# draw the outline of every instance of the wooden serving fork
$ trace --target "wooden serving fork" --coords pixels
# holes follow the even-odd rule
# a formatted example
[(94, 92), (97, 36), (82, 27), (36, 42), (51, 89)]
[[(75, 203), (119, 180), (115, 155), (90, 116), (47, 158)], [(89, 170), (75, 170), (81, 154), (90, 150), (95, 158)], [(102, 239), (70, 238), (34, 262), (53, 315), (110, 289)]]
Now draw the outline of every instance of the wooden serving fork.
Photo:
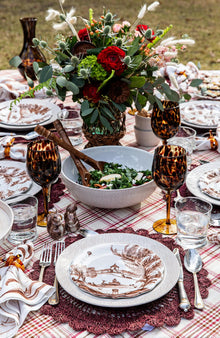
[(102, 161), (98, 161), (79, 151), (71, 145), (70, 145), (62, 139), (58, 138), (55, 134), (51, 132), (42, 126), (41, 125), (37, 125), (34, 130), (40, 135), (52, 141), (66, 150), (70, 153), (70, 156), (72, 154), (77, 158), (81, 159), (95, 169), (102, 171), (103, 171), (106, 162)]

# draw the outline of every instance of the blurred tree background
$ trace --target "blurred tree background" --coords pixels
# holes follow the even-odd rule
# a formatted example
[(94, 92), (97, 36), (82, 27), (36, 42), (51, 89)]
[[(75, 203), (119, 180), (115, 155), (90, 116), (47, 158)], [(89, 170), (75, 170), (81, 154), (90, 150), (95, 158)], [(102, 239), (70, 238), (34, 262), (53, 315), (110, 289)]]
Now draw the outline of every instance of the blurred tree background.
[[(196, 41), (195, 45), (187, 48), (185, 52), (180, 53), (180, 62), (187, 63), (187, 61), (193, 61), (196, 65), (200, 63), (202, 69), (220, 69), (220, 0), (159, 0), (160, 3), (155, 12), (147, 12), (142, 22), (148, 25), (154, 30), (158, 28), (164, 29), (171, 24), (174, 26), (167, 36), (174, 36), (179, 39), (183, 34), (187, 34)], [(35, 1), (21, 0), (0, 0), (0, 31), (1, 35), (0, 44), (0, 69), (5, 69), (10, 68), (8, 61), (14, 56), (19, 54), (22, 48), (23, 42), (23, 37), (22, 28), (18, 18), (25, 17), (35, 17), (38, 19), (36, 29), (36, 36), (45, 40), (52, 46), (55, 40), (54, 38), (57, 32), (52, 28), (52, 21), (48, 22), (45, 21), (46, 12), (49, 7), (60, 11), (58, 0), (39, 0)], [(71, 7), (75, 7), (77, 16), (88, 18), (88, 11), (90, 6), (94, 11), (94, 18), (98, 18), (102, 13), (104, 7), (109, 10), (118, 17), (120, 21), (127, 20), (134, 23), (135, 18), (144, 2), (141, 0), (132, 1), (134, 0), (90, 0), (88, 8), (88, 2), (84, 0), (76, 2), (72, 0), (65, 0), (63, 5), (65, 10), (69, 11)], [(83, 27), (82, 21), (79, 18), (76, 26), (77, 30)], [(148, 1), (146, 5), (150, 5), (153, 1)], [(68, 30), (65, 34), (69, 34)]]

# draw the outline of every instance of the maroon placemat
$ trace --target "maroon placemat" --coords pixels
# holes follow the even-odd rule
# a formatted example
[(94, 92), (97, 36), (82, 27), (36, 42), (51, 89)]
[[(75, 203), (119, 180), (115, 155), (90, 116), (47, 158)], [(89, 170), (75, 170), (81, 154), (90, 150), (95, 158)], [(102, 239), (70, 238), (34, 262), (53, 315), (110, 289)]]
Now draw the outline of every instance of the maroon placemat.
[[(45, 305), (40, 309), (40, 313), (52, 316), (55, 320), (63, 323), (67, 323), (76, 331), (85, 330), (98, 335), (106, 333), (112, 335), (119, 334), (125, 331), (135, 331), (140, 329), (147, 323), (155, 327), (160, 327), (164, 325), (171, 326), (175, 326), (180, 322), (181, 318), (190, 319), (194, 318), (194, 312), (193, 308), (194, 302), (194, 286), (192, 274), (188, 272), (184, 269), (184, 285), (191, 304), (191, 308), (187, 313), (179, 308), (179, 302), (178, 289), (177, 285), (169, 292), (164, 296), (153, 302), (139, 306), (127, 308), (107, 308), (90, 305), (76, 299), (68, 294), (60, 286), (60, 303), (56, 306)], [(166, 246), (171, 250), (178, 246), (182, 262), (184, 255), (184, 250), (179, 246), (175, 242), (172, 238), (164, 237), (160, 234), (149, 234), (147, 230), (142, 229), (135, 231), (129, 227), (120, 232), (142, 235), (158, 241)], [(203, 267), (198, 274), (198, 279), (202, 298), (208, 298), (208, 288), (211, 283), (207, 277), (208, 273)], [(45, 270), (44, 281), (52, 286), (54, 277), (54, 268), (52, 265)], [(34, 280), (38, 280), (40, 268), (38, 260), (33, 265), (33, 270), (30, 274), (30, 278)], [(65, 239), (66, 247), (76, 241), (82, 238), (81, 234), (73, 237), (68, 237)], [(108, 231), (98, 230), (99, 233), (116, 233), (121, 231), (115, 230)]]
[[(56, 202), (60, 201), (60, 197), (64, 194), (65, 185), (62, 182), (60, 178), (59, 177), (58, 181), (51, 186), (51, 192), (50, 196), (49, 209), (51, 209), (54, 207), (54, 203), (58, 203)], [(44, 211), (43, 196), (42, 189), (41, 191), (37, 193), (36, 197), (38, 198), (38, 214), (42, 214)]]

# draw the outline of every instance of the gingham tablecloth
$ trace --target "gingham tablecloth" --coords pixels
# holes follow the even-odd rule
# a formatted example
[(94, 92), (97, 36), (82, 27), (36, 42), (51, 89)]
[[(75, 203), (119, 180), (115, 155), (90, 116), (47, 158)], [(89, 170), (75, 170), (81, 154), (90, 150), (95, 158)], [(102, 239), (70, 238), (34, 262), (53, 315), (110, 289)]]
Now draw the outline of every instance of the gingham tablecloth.
[[(182, 319), (179, 325), (174, 327), (165, 327), (154, 329), (149, 332), (142, 330), (135, 332), (127, 332), (113, 337), (117, 338), (122, 337), (126, 338), (133, 337), (149, 337), (162, 338), (166, 337), (199, 338), (216, 338), (220, 337), (220, 285), (219, 281), (220, 275), (220, 246), (208, 243), (205, 247), (199, 250), (206, 268), (209, 274), (208, 276), (212, 283), (209, 289), (209, 294), (208, 298), (204, 300), (205, 306), (204, 311), (195, 310), (195, 317), (191, 320), (186, 320)], [(140, 228), (146, 229), (153, 233), (152, 225), (154, 221), (165, 215), (166, 210), (165, 203), (161, 191), (158, 187), (153, 194), (139, 206), (135, 206), (127, 208), (114, 210), (107, 210), (90, 207), (81, 203), (78, 204), (77, 215), (79, 219), (81, 227), (95, 230), (101, 228), (105, 230), (114, 228), (123, 229), (129, 226), (136, 230)], [(16, 338), (27, 337), (39, 337), (44, 338), (55, 337), (72, 337), (82, 338), (87, 337), (91, 338), (96, 336), (85, 331), (79, 332), (73, 330), (66, 324), (61, 324), (48, 316), (40, 315), (39, 312), (32, 312), (27, 317), (24, 324), (17, 333)], [(127, 114), (127, 132), (125, 136), (121, 141), (123, 145), (137, 147), (134, 134), (134, 117)], [(51, 241), (45, 229), (39, 227), (39, 235), (35, 243), (35, 252), (34, 261), (38, 259), (44, 242)], [(193, 164), (199, 159), (213, 161), (220, 158), (219, 154), (215, 151), (201, 151), (193, 154)], [(74, 200), (66, 190), (60, 201), (55, 206), (59, 212), (63, 212), (67, 205)], [(22, 79), (17, 70), (11, 70), (9, 71), (1, 71), (0, 76), (9, 76), (17, 80)], [(0, 246), (0, 256), (11, 249), (12, 245), (7, 241)], [(66, 152), (61, 150), (62, 159), (67, 156)], [(104, 334), (98, 337), (108, 338), (110, 335)], [(210, 228), (209, 234), (217, 230), (213, 228)], [(78, 149), (83, 148), (83, 144), (78, 147)], [(148, 150), (153, 152), (153, 148)], [(174, 210), (172, 212), (174, 216)]]

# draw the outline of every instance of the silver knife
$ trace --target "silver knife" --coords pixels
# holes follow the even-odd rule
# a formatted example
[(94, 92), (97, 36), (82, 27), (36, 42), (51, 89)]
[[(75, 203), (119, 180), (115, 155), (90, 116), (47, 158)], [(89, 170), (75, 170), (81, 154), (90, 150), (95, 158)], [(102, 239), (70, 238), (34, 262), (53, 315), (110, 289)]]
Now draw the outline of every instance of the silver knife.
[(174, 248), (173, 252), (177, 259), (179, 263), (180, 267), (180, 272), (178, 282), (179, 291), (180, 301), (179, 307), (186, 312), (188, 311), (191, 306), (189, 301), (184, 287), (183, 278), (183, 269), (179, 253), (179, 249), (178, 248)]

